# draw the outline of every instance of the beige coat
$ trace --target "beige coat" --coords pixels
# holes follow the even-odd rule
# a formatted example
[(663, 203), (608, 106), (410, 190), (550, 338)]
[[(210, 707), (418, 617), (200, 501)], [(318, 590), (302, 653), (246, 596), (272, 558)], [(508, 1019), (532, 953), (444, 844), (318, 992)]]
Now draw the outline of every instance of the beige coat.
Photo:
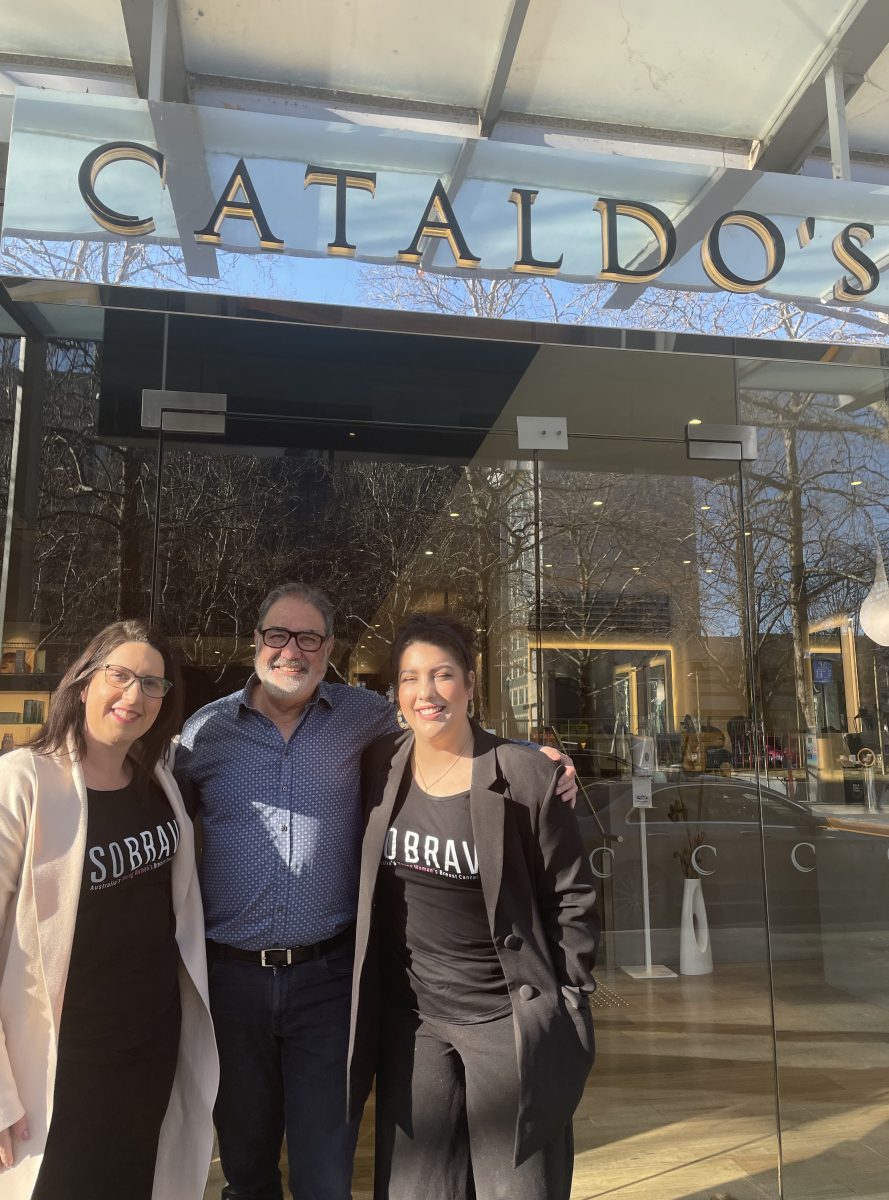
[[(0, 1200), (29, 1200), (36, 1182), (52, 1112), (59, 1026), (80, 893), (87, 829), (87, 796), (82, 770), (65, 756), (41, 756), (23, 748), (0, 758), (0, 1128), (6, 1128), (26, 1113), (31, 1133), (29, 1142), (14, 1141), (15, 1167), (0, 1173)], [(152, 1200), (199, 1200), (204, 1191), (212, 1149), (212, 1109), (218, 1085), (218, 1062), (208, 1006), (203, 916), (194, 856), (193, 831), (176, 784), (167, 770), (158, 766), (155, 773), (181, 829), (181, 841), (172, 866), (173, 903), (180, 956), (182, 1028), (177, 1069), (170, 1101), (161, 1132)]]

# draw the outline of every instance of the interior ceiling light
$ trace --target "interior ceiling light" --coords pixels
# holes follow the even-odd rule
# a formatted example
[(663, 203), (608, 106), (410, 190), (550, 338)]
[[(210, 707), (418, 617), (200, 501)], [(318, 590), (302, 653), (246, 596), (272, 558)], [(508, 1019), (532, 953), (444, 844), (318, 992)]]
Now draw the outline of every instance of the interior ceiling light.
[(702, 424), (702, 420), (698, 418), (693, 418), (688, 421), (688, 425), (698, 425)]
[(711, 574), (715, 573), (713, 569), (707, 568), (706, 570), (705, 568), (705, 573)]
[(641, 567), (637, 566), (631, 567), (633, 571), (637, 572), (641, 571)]
[(701, 507), (701, 511), (709, 511), (711, 507), (710, 505), (702, 505)]
[(427, 556), (432, 556), (434, 552), (433, 551), (432, 549), (426, 549), (423, 553)]
[(750, 537), (752, 536), (750, 531), (745, 531), (744, 536), (746, 537)]
[(353, 431), (349, 431), (348, 436), (351, 438), (355, 438), (357, 434)]
[(682, 561), (684, 565), (688, 565), (690, 564), (692, 560), (688, 559)]
[(853, 487), (862, 486), (863, 482), (864, 481), (856, 479), (851, 481), (851, 486)]
[(448, 514), (452, 518), (458, 518), (460, 515), (460, 513), (456, 511), (452, 511)]
[(594, 507), (598, 507), (603, 506), (604, 502), (605, 501), (599, 500), (595, 500), (592, 502)]

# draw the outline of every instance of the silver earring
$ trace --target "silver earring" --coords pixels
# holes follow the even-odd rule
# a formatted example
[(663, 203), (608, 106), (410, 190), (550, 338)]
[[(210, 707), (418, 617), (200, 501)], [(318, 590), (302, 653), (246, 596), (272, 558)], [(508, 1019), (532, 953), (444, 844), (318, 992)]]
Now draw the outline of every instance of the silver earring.
[(474, 699), (471, 699), (468, 707), (467, 714), (470, 719), (474, 718), (475, 714), (475, 708)]
[(399, 726), (403, 730), (408, 730), (410, 727), (400, 707), (398, 707), (396, 711), (396, 720)]

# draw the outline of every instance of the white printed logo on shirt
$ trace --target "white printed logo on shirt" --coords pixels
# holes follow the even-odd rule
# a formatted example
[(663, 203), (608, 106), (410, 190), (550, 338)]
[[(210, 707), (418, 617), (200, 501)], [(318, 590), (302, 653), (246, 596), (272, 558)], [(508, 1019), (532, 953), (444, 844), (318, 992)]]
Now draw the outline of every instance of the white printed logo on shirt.
[(161, 867), (170, 861), (178, 848), (181, 833), (178, 822), (175, 818), (153, 828), (141, 831), (137, 834), (90, 847), (86, 853), (93, 869), (89, 872), (90, 891), (96, 891), (116, 886), (121, 882)]

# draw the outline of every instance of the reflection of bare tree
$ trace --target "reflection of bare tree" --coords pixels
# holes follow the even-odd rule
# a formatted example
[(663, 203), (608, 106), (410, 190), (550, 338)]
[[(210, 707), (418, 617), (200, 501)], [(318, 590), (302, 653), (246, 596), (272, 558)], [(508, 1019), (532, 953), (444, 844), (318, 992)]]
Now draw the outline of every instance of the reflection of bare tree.
[(143, 453), (131, 447), (109, 445), (96, 434), (98, 369), (97, 346), (84, 342), (57, 342), (49, 346), (40, 471), (40, 498), (35, 554), (35, 617), (41, 628), (41, 643), (60, 639), (76, 643), (106, 620), (145, 612), (144, 559), (149, 522), (146, 490), (150, 473)]
[(616, 639), (654, 646), (672, 638), (678, 626), (689, 633), (697, 630), (697, 577), (683, 568), (684, 535), (693, 523), (693, 487), (689, 479), (652, 476), (631, 477), (591, 472), (546, 470), (541, 495), (542, 538), (544, 547), (543, 628), (558, 631), (563, 641), (559, 654), (562, 664), (572, 664), (578, 695), (578, 713), (585, 719), (596, 715), (596, 695), (601, 689), (595, 668), (609, 656), (595, 643)]

